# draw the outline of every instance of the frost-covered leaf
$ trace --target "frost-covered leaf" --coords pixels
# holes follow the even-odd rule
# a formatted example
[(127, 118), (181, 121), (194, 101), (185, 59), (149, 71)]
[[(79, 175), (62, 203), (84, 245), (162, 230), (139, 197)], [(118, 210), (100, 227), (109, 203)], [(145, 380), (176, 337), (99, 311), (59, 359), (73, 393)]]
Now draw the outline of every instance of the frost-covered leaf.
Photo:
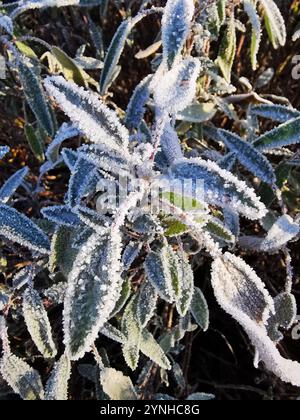
[(176, 302), (176, 307), (179, 314), (183, 317), (185, 316), (190, 308), (193, 296), (194, 290), (194, 277), (192, 269), (189, 263), (187, 255), (183, 252), (177, 252), (178, 260), (178, 268), (179, 280), (181, 283), (181, 292)]
[(61, 76), (46, 77), (45, 86), (49, 94), (52, 95), (77, 128), (83, 132), (93, 143), (103, 144), (113, 149), (120, 149), (126, 151), (129, 136), (126, 128), (120, 124), (115, 112), (106, 107), (95, 93), (88, 91), (72, 82), (68, 82)]
[(251, 0), (245, 0), (243, 1), (244, 7), (244, 9), (248, 16), (251, 23), (252, 28), (251, 45), (251, 59), (252, 69), (256, 71), (257, 65), (257, 57), (261, 40), (261, 24), (259, 15), (257, 14), (256, 7), (256, 2), (252, 2)]
[(137, 129), (139, 126), (144, 116), (145, 112), (145, 106), (149, 99), (151, 93), (149, 88), (150, 82), (152, 78), (152, 75), (149, 75), (140, 82), (135, 89), (133, 93), (127, 108), (126, 113), (125, 123), (126, 127), (130, 130)]
[(285, 23), (281, 13), (278, 7), (275, 2), (276, 1), (270, 0), (259, 0), (264, 10), (265, 23), (269, 38), (274, 48), (276, 49), (280, 46), (284, 46), (286, 42), (286, 35), (287, 37)]
[(94, 234), (87, 243), (83, 245), (77, 256), (68, 279), (68, 287), (64, 304), (64, 326), (66, 353), (72, 360), (76, 360), (83, 356), (93, 343), (97, 336), (100, 329), (108, 319), (120, 294), (120, 262), (121, 254), (120, 245), (121, 239), (119, 234), (114, 234), (107, 240), (101, 239), (98, 234)]
[(172, 175), (177, 179), (185, 180), (190, 179), (204, 183), (204, 201), (224, 207), (230, 205), (232, 209), (244, 215), (250, 219), (255, 219), (263, 217), (266, 213), (266, 209), (254, 192), (254, 190), (248, 187), (245, 182), (239, 180), (229, 172), (221, 168), (215, 163), (211, 161), (205, 161), (200, 158), (192, 158), (188, 159), (183, 159), (176, 161), (172, 168)]
[(65, 293), (67, 288), (67, 283), (65, 282), (60, 282), (51, 286), (43, 291), (43, 294), (46, 298), (51, 300), (55, 305), (59, 305), (63, 303), (65, 297)]
[(80, 131), (71, 124), (63, 123), (62, 125), (56, 134), (54, 138), (48, 147), (46, 152), (46, 156), (49, 161), (53, 163), (56, 163), (59, 159), (59, 150), (62, 143), (64, 141), (73, 137), (80, 135)]
[(251, 107), (251, 114), (257, 116), (265, 118), (270, 119), (277, 122), (284, 123), (295, 118), (300, 117), (300, 112), (293, 108), (290, 108), (286, 106), (275, 104), (277, 105), (265, 104), (261, 104), (263, 105), (258, 105)]
[(140, 343), (140, 348), (141, 352), (163, 369), (169, 370), (171, 367), (170, 363), (162, 348), (161, 347), (154, 338), (150, 332), (145, 329), (144, 329), (141, 334)]
[[(110, 318), (112, 318), (120, 312), (123, 308), (128, 300), (130, 296), (131, 290), (131, 281), (128, 279), (123, 281), (121, 292), (118, 300), (116, 303), (114, 308), (111, 314), (110, 313)], [(124, 262), (123, 265), (124, 270), (126, 270), (124, 267)]]
[(181, 285), (178, 276), (178, 258), (170, 246), (165, 246), (157, 252), (149, 252), (145, 260), (145, 268), (148, 279), (156, 289), (161, 298), (171, 303), (175, 301), (180, 296), (181, 290)]
[(63, 225), (58, 227), (52, 237), (51, 246), (51, 252), (49, 260), (49, 269), (52, 273), (58, 268), (63, 274), (67, 278), (71, 270), (76, 256), (79, 250), (72, 247), (72, 240), (75, 234), (74, 229)]
[(141, 249), (141, 244), (137, 242), (133, 241), (131, 241), (126, 247), (123, 254), (122, 259), (122, 263), (124, 270), (129, 270), (129, 269), (139, 254), (139, 253)]
[(137, 310), (138, 320), (141, 326), (141, 327), (145, 327), (154, 314), (156, 307), (158, 296), (156, 289), (150, 282), (146, 281), (141, 287), (138, 294), (137, 305)]
[(163, 53), (163, 59), (170, 70), (177, 57), (180, 56), (181, 51), (188, 36), (194, 12), (194, 4), (193, 0), (168, 0), (167, 4), (165, 8), (162, 20), (162, 31)]
[(126, 341), (126, 337), (122, 332), (112, 325), (110, 323), (106, 322), (102, 328), (101, 327), (100, 333), (114, 341), (123, 345)]
[(169, 164), (172, 164), (175, 160), (183, 157), (183, 155), (180, 144), (180, 141), (175, 129), (173, 128), (169, 122), (166, 122), (160, 139), (160, 142), (162, 150)]
[(164, 234), (167, 237), (179, 236), (189, 231), (189, 227), (185, 224), (179, 221), (175, 218), (168, 217), (163, 220), (163, 225), (165, 229)]
[(68, 384), (71, 372), (71, 365), (70, 361), (66, 355), (62, 355), (58, 362), (56, 362), (54, 366), (50, 376), (46, 384), (45, 391), (45, 400), (68, 400)]
[(0, 372), (2, 376), (5, 380), (10, 386), (14, 392), (20, 395), (22, 399), (27, 400), (42, 400), (44, 396), (43, 386), (38, 372), (29, 366), (26, 362), (14, 355), (8, 351), (9, 352), (5, 352), (0, 363)]
[(235, 134), (225, 130), (220, 129), (219, 134), (221, 138), (229, 149), (236, 154), (237, 159), (251, 172), (256, 176), (266, 183), (271, 185), (275, 185), (276, 179), (275, 174), (271, 164), (269, 162), (264, 156), (249, 143), (244, 140)]
[(8, 146), (0, 146), (0, 159), (2, 159), (9, 151), (10, 150)]
[(263, 241), (260, 247), (261, 250), (270, 252), (271, 251), (275, 251), (280, 249), (290, 241), (296, 237), (300, 232), (300, 228), (299, 224), (294, 222), (292, 218), (288, 215), (284, 215), (277, 219), (277, 220), (268, 232), (267, 236)]
[(251, 268), (240, 258), (227, 253), (215, 260), (212, 267), (212, 284), (216, 298), (220, 306), (229, 314), (240, 323), (247, 333), (259, 356), (259, 359), (263, 361), (267, 369), (272, 372), (284, 381), (291, 383), (296, 386), (300, 386), (300, 363), (283, 358), (272, 341), (268, 336), (265, 325), (269, 317), (270, 312), (274, 312), (274, 303), (261, 280), (257, 276)]
[(129, 19), (121, 23), (116, 32), (111, 42), (106, 55), (105, 58), (100, 80), (100, 91), (101, 95), (105, 94), (110, 85), (113, 80), (113, 76), (117, 65), (125, 45), (126, 40), (132, 28), (132, 21)]
[(13, 35), (13, 23), (12, 19), (8, 16), (4, 15), (0, 15), (0, 28), (4, 29), (9, 35)]
[(230, 84), (231, 78), (231, 71), (233, 64), (236, 52), (236, 31), (235, 22), (233, 16), (229, 20), (225, 33), (224, 33), (219, 52), (218, 58), (216, 59), (216, 63), (219, 67), (226, 81)]
[(53, 135), (54, 129), (53, 122), (49, 106), (39, 79), (35, 72), (26, 64), (19, 59), (18, 64), (19, 75), (26, 99), (32, 111), (40, 124), (49, 136)]
[(204, 330), (202, 331), (207, 331), (207, 330), (209, 326), (209, 311), (207, 303), (205, 298), (201, 290), (197, 287), (195, 287), (193, 293), (191, 305), (190, 309), (193, 316), (198, 325)]
[(61, 154), (64, 161), (66, 165), (72, 173), (74, 171), (75, 165), (77, 161), (78, 157), (78, 153), (77, 152), (67, 148), (63, 148)]
[(218, 240), (219, 240), (231, 243), (234, 242), (234, 236), (220, 220), (216, 218), (210, 218), (207, 222), (204, 228), (206, 230), (210, 233), (211, 236)]
[(172, 114), (176, 114), (181, 111), (182, 111), (193, 101), (196, 91), (196, 83), (200, 70), (200, 62), (198, 59), (190, 57), (185, 59), (175, 66), (169, 71), (162, 75), (158, 72), (156, 76), (153, 79), (150, 85), (154, 93), (154, 99), (155, 103), (164, 113), (168, 112)]
[(137, 367), (139, 359), (140, 344), (141, 336), (141, 329), (138, 318), (137, 313), (137, 296), (133, 296), (127, 305), (124, 311), (122, 319), (122, 326), (121, 331), (125, 337), (125, 341), (122, 346), (122, 350), (124, 358), (128, 366), (134, 371)]
[(50, 250), (50, 243), (48, 238), (29, 218), (10, 207), (4, 204), (0, 204), (0, 235), (12, 241), (42, 254), (48, 254)]
[(77, 226), (82, 223), (81, 222), (81, 221), (77, 215), (73, 213), (69, 207), (67, 206), (61, 205), (63, 206), (57, 205), (59, 206), (55, 206), (43, 208), (41, 212), (44, 217), (51, 221), (60, 225), (68, 226), (70, 227)]
[(297, 306), (295, 297), (291, 293), (283, 292), (274, 298), (275, 312), (276, 313), (272, 314), (268, 320), (267, 328), (269, 337), (275, 342), (280, 342), (284, 338), (283, 334), (279, 331), (279, 327), (287, 330), (293, 325), (296, 319), (297, 313)]
[(213, 400), (215, 399), (215, 395), (206, 393), (198, 392), (197, 392), (189, 395), (186, 399), (187, 400), (193, 401), (200, 400), (202, 401)]
[(26, 325), (29, 332), (33, 341), (40, 352), (45, 358), (54, 358), (57, 353), (56, 347), (53, 340), (51, 327), (46, 310), (45, 309), (41, 298), (38, 292), (30, 285), (29, 285), (23, 294), (23, 313)]
[(123, 373), (112, 368), (106, 368), (101, 371), (100, 377), (100, 381), (104, 392), (109, 396), (111, 400), (137, 400), (137, 395), (134, 388), (132, 382), (129, 377), (123, 375)]
[[(251, 319), (259, 323), (265, 323), (271, 313), (274, 309), (273, 301), (265, 287), (252, 268), (245, 263), (242, 259), (227, 252), (221, 257), (214, 261), (212, 271), (212, 279), (215, 292), (218, 284), (217, 299), (219, 300), (218, 296), (226, 302), (231, 304), (235, 311), (241, 311)], [(218, 302), (220, 303), (222, 307), (222, 302)]]
[(74, 170), (72, 174), (69, 182), (68, 195), (68, 204), (73, 207), (79, 204), (87, 188), (91, 181), (96, 175), (96, 170), (93, 164), (84, 159), (79, 157), (75, 165)]
[(261, 151), (265, 151), (270, 149), (279, 148), (286, 146), (292, 145), (300, 142), (299, 129), (300, 131), (300, 116), (294, 119), (280, 125), (257, 138), (253, 143), (254, 147)]
[(29, 170), (28, 167), (25, 167), (19, 170), (8, 179), (0, 189), (0, 202), (5, 203), (7, 203), (12, 196), (20, 185), (21, 185), (27, 175)]
[(240, 219), (238, 213), (237, 213), (233, 211), (228, 207), (223, 209), (223, 213), (225, 225), (228, 228), (235, 238), (234, 242), (240, 235)]

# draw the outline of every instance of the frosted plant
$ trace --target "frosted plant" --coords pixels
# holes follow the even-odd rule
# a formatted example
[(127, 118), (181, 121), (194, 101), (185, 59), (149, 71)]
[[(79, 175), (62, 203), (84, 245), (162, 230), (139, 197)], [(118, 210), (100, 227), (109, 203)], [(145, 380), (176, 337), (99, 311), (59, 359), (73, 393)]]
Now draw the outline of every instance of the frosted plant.
[[(179, 398), (210, 400), (212, 395), (199, 392), (188, 395), (180, 360), (187, 360), (189, 337), (196, 330), (204, 334), (215, 320), (205, 296), (204, 282), (211, 283), (217, 303), (245, 330), (256, 354), (255, 365), (262, 361), (266, 369), (286, 382), (300, 387), (300, 363), (283, 358), (277, 347), (296, 322), (297, 306), (294, 294), (293, 253), (290, 244), (299, 240), (300, 228), (297, 207), (291, 197), (299, 194), (299, 154), (294, 146), (299, 142), (300, 112), (288, 104), (288, 99), (258, 93), (275, 74), (267, 70), (258, 80), (245, 78), (236, 68), (238, 31), (245, 31), (246, 18), (251, 27), (252, 37), (248, 56), (254, 70), (259, 67), (259, 51), (264, 27), (274, 48), (284, 45), (287, 37), (281, 12), (273, 0), (216, 1), (168, 0), (164, 7), (150, 7), (143, 2), (137, 14), (130, 4), (114, 3), (123, 19), (104, 52), (103, 43), (110, 37), (102, 31), (108, 21), (106, 2), (94, 0), (32, 1), (1, 5), (0, 38), (9, 72), (9, 91), (0, 86), (2, 96), (9, 95), (15, 82), (17, 95), (22, 95), (24, 132), (34, 156), (41, 162), (37, 184), (33, 186), (35, 177), (26, 166), (7, 177), (0, 189), (0, 238), (5, 258), (8, 248), (25, 260), (13, 269), (0, 260), (5, 282), (0, 288), (0, 328), (2, 345), (1, 374), (10, 387), (24, 399), (64, 400), (74, 398), (69, 382), (78, 372), (96, 386), (92, 397), (111, 399), (175, 399), (168, 395), (144, 390), (158, 378), (167, 385), (169, 376), (178, 382)], [(100, 6), (101, 28), (92, 20), (99, 13), (91, 13), (86, 20), (91, 39), (80, 45), (74, 59), (60, 48), (31, 35), (20, 35), (21, 13), (58, 6), (57, 17), (62, 13), (60, 7), (73, 7), (71, 17), (79, 16), (77, 6), (87, 7)], [(264, 283), (241, 256), (251, 252), (257, 252), (257, 265), (271, 253), (284, 258), (286, 277), (271, 287), (272, 296)], [(148, 17), (155, 14), (162, 27), (153, 43), (137, 53), (128, 54)], [(136, 67), (152, 70), (138, 78), (131, 61), (124, 70), (124, 63), (134, 58), (149, 61), (149, 66)], [(15, 151), (0, 145), (1, 167), (10, 163)], [(30, 364), (43, 357), (39, 373)], [(52, 194), (51, 185), (58, 186), (61, 179), (59, 195)], [(271, 120), (272, 130), (262, 129), (266, 120)], [(198, 278), (194, 272), (202, 265), (203, 278)], [(87, 49), (96, 52), (95, 57), (86, 57)], [(136, 85), (127, 99), (133, 80)], [(21, 340), (14, 349), (20, 330)], [(206, 268), (212, 264), (211, 277)], [(24, 346), (23, 333), (29, 338)], [(118, 371), (113, 367), (117, 359)]]

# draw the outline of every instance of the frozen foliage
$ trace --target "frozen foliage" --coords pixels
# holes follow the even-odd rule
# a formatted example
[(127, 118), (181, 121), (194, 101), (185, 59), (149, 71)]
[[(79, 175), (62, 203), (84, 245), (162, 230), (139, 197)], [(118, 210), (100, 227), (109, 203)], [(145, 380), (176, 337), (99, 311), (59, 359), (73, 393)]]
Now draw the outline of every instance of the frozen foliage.
[(53, 96), (63, 110), (77, 127), (94, 143), (104, 144), (113, 149), (123, 149), (125, 154), (128, 143), (128, 134), (126, 128), (121, 125), (113, 111), (109, 109), (104, 105), (96, 94), (89, 92), (83, 88), (76, 85), (72, 82), (68, 82), (61, 76), (47, 78), (45, 82), (46, 89), (48, 90), (49, 94)]
[(264, 362), (265, 366), (284, 381), (292, 383), (293, 385), (300, 386), (300, 364), (294, 361), (284, 359), (280, 354), (275, 345), (268, 336), (266, 326), (267, 321), (269, 317), (275, 310), (273, 301), (262, 282), (257, 276), (252, 269), (239, 258), (227, 252), (224, 256), (214, 261), (212, 269), (212, 283), (217, 300), (221, 307), (241, 324), (249, 336), (259, 355), (260, 360)]
[(49, 320), (46, 312), (44, 308), (43, 303), (37, 291), (33, 289), (31, 283), (27, 288), (23, 295), (23, 313), (26, 324), (31, 337), (38, 349), (45, 358), (51, 358), (55, 357), (57, 352), (55, 345), (53, 341), (51, 328)]
[(120, 238), (116, 237), (104, 241), (99, 238), (98, 234), (94, 234), (89, 240), (88, 243), (83, 245), (76, 259), (68, 280), (68, 287), (64, 304), (64, 321), (65, 341), (67, 354), (72, 360), (76, 360), (84, 355), (96, 338), (100, 329), (108, 319), (111, 312), (114, 308), (114, 305), (119, 296), (121, 279), (120, 274)]
[(256, 10), (256, 2), (252, 2), (251, 0), (244, 0), (244, 9), (248, 16), (252, 26), (251, 52), (251, 61), (253, 70), (256, 70), (257, 66), (257, 55), (258, 53), (261, 40), (261, 27), (260, 18)]
[(0, 159), (2, 159), (9, 151), (9, 147), (5, 146), (0, 146)]
[(7, 203), (11, 197), (21, 184), (28, 173), (28, 167), (24, 167), (11, 176), (0, 189), (0, 202), (5, 203)]
[(153, 76), (149, 75), (140, 82), (135, 89), (133, 93), (127, 108), (126, 113), (125, 124), (128, 129), (131, 130), (135, 128), (137, 129), (140, 125), (144, 116), (145, 111), (145, 107), (150, 97), (150, 89), (149, 87), (152, 77)]
[(0, 235), (8, 239), (13, 242), (17, 242), (17, 243), (30, 249), (38, 252), (42, 254), (48, 254), (50, 250), (50, 243), (48, 238), (29, 218), (10, 207), (2, 204), (0, 206)]
[(257, 105), (252, 107), (251, 110), (251, 114), (254, 115), (265, 118), (270, 119), (277, 122), (284, 123), (292, 119), (296, 118), (300, 116), (300, 112), (295, 109), (291, 108), (281, 105), (273, 105), (266, 104), (262, 105)]
[(123, 373), (112, 368), (105, 368), (100, 375), (100, 379), (103, 390), (110, 398), (112, 400), (137, 400), (137, 395), (134, 389), (134, 387), (129, 377), (123, 375)]
[(250, 188), (242, 181), (241, 181), (229, 172), (219, 167), (216, 163), (197, 158), (177, 160), (172, 167), (172, 174), (175, 178), (183, 180), (186, 179), (203, 180), (204, 186), (205, 200), (222, 207), (229, 206), (234, 210), (244, 215), (250, 219), (256, 219), (264, 217), (266, 213), (266, 208), (255, 194), (254, 190)]
[(68, 382), (70, 377), (71, 371), (71, 365), (70, 361), (66, 355), (62, 355), (58, 362), (56, 362), (54, 366), (50, 376), (46, 384), (45, 391), (45, 400), (68, 400)]
[(264, 10), (265, 14), (264, 19), (265, 17), (265, 22), (269, 37), (272, 43), (274, 48), (278, 48), (280, 46), (284, 46), (286, 42), (286, 29), (284, 20), (280, 11), (274, 0), (259, 0)]
[(276, 179), (275, 174), (271, 165), (265, 157), (259, 152), (250, 144), (245, 141), (238, 136), (232, 133), (225, 130), (219, 130), (220, 138), (224, 141), (225, 145), (229, 148), (231, 152), (234, 152), (238, 160), (251, 172), (258, 177), (263, 181), (271, 185), (275, 184)]
[(162, 20), (162, 30), (163, 52), (163, 58), (169, 69), (170, 69), (178, 56), (180, 56), (181, 51), (188, 36), (190, 29), (191, 22), (194, 12), (194, 4), (193, 0), (168, 0), (167, 4), (165, 8)]
[(160, 76), (160, 71), (163, 71), (163, 67), (157, 74), (151, 83), (151, 88), (154, 93), (154, 98), (156, 106), (163, 112), (167, 112), (171, 114), (175, 114), (185, 109), (193, 100), (196, 92), (196, 83), (200, 70), (200, 61), (194, 58), (188, 58), (179, 63), (170, 70), (161, 75)]
[(271, 251), (276, 251), (280, 249), (289, 242), (297, 236), (300, 232), (300, 227), (298, 223), (295, 223), (291, 217), (287, 215), (283, 215), (274, 224), (268, 232), (267, 236), (262, 243), (260, 247), (261, 250), (270, 252)]

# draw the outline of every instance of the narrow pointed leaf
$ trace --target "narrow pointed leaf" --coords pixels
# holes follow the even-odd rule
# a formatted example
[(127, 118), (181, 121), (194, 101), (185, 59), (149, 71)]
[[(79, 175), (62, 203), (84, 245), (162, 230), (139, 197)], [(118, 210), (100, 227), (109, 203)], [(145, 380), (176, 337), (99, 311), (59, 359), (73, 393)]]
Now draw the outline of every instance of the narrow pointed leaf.
[(53, 96), (63, 110), (69, 117), (77, 128), (81, 130), (93, 143), (103, 144), (112, 149), (119, 149), (126, 150), (128, 143), (128, 133), (125, 127), (121, 125), (114, 111), (106, 107), (95, 93), (88, 91), (72, 82), (68, 82), (62, 76), (55, 76), (53, 77), (48, 77), (45, 82), (46, 89), (48, 90), (49, 94)]
[(9, 178), (0, 189), (0, 202), (5, 203), (7, 203), (12, 196), (18, 188), (21, 185), (29, 171), (28, 167), (24, 167), (16, 172), (16, 173)]
[(233, 16), (229, 21), (221, 43), (218, 57), (215, 63), (219, 66), (224, 77), (229, 84), (231, 80), (231, 72), (236, 52), (236, 29), (235, 24)]
[(188, 36), (194, 12), (194, 4), (193, 0), (168, 0), (167, 4), (165, 8), (162, 20), (162, 30), (163, 52), (163, 57), (170, 70), (175, 60), (180, 54)]
[(128, 19), (121, 23), (114, 36), (111, 42), (105, 58), (100, 80), (100, 91), (101, 95), (104, 95), (109, 87), (112, 81), (115, 70), (123, 50), (125, 45), (126, 40), (131, 30), (132, 26), (132, 22)]
[(270, 119), (277, 122), (284, 123), (295, 118), (300, 117), (300, 112), (293, 108), (291, 108), (281, 105), (275, 104), (277, 105), (262, 104), (264, 105), (259, 105), (251, 107), (251, 114), (256, 116), (265, 118)]
[(42, 254), (48, 254), (50, 250), (50, 243), (48, 238), (29, 218), (10, 207), (3, 204), (0, 207), (0, 235), (12, 241), (17, 243), (30, 249), (38, 252)]
[(249, 143), (239, 137), (235, 134), (225, 130), (219, 130), (219, 134), (221, 138), (229, 149), (236, 154), (237, 159), (251, 172), (258, 177), (267, 184), (274, 185), (276, 181), (275, 173), (271, 165), (267, 159), (256, 149)]
[(29, 332), (33, 341), (42, 355), (46, 358), (51, 358), (55, 357), (57, 352), (56, 347), (53, 340), (51, 326), (49, 321), (48, 316), (38, 292), (31, 287), (33, 286), (29, 286), (26, 290), (23, 295), (23, 313), (26, 325)]
[(192, 299), (191, 306), (191, 312), (194, 318), (197, 323), (203, 330), (203, 331), (207, 331), (207, 330), (209, 326), (209, 311), (207, 303), (205, 298), (202, 292), (199, 288), (195, 287)]
[(283, 124), (266, 133), (261, 136), (254, 141), (253, 146), (261, 151), (265, 151), (271, 149), (280, 148), (280, 147), (292, 145), (300, 142), (300, 116)]
[(18, 63), (18, 67), (20, 79), (27, 101), (32, 111), (39, 122), (39, 123), (50, 136), (54, 133), (54, 128), (48, 102), (47, 101), (40, 82), (37, 76), (32, 69), (27, 66), (24, 62), (20, 61)]
[(45, 400), (68, 400), (68, 384), (71, 372), (71, 365), (70, 361), (66, 355), (62, 355), (58, 362), (56, 362), (54, 366), (50, 376), (46, 384), (45, 391)]

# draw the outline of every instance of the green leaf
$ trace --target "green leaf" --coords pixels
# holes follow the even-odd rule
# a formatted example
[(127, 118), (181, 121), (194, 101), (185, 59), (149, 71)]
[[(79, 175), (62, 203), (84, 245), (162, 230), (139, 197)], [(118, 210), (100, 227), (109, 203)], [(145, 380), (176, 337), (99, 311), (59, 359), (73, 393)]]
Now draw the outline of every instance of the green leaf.
[(169, 370), (171, 367), (170, 363), (162, 348), (161, 347), (154, 338), (150, 332), (145, 329), (141, 332), (140, 347), (141, 352), (163, 369)]
[(215, 104), (211, 102), (206, 102), (208, 103), (195, 103), (189, 106), (182, 111), (180, 112), (176, 115), (176, 119), (182, 121), (194, 123), (200, 123), (211, 120), (213, 118), (217, 111)]
[(112, 368), (106, 368), (100, 372), (100, 381), (104, 392), (109, 396), (111, 400), (137, 400), (137, 395), (134, 388), (132, 382), (129, 377), (123, 375), (123, 373)]
[(26, 325), (29, 332), (33, 341), (42, 355), (46, 358), (54, 358), (57, 353), (56, 347), (53, 340), (51, 326), (49, 321), (48, 316), (38, 292), (30, 285), (25, 291), (23, 295), (23, 313)]
[(189, 230), (188, 226), (174, 218), (169, 217), (164, 219), (163, 220), (163, 225), (165, 229), (164, 234), (165, 236), (170, 237), (179, 236), (183, 234), (188, 232)]
[(48, 102), (46, 99), (44, 92), (39, 79), (33, 70), (29, 67), (22, 61), (18, 61), (18, 67), (20, 80), (23, 88), (26, 99), (31, 109), (39, 123), (42, 126), (49, 136), (52, 136), (54, 132), (54, 127), (52, 118)]
[(251, 45), (251, 59), (252, 69), (256, 71), (257, 65), (257, 57), (261, 40), (261, 27), (260, 18), (257, 13), (256, 8), (256, 2), (252, 2), (251, 0), (244, 0), (244, 8), (246, 12), (247, 13), (252, 26)]
[(49, 262), (49, 270), (53, 273), (57, 267), (61, 271), (66, 278), (68, 278), (68, 276), (73, 267), (74, 261), (78, 253), (78, 249), (73, 248), (71, 245), (74, 238), (74, 230), (66, 226), (59, 226), (52, 237), (51, 246), (51, 252)]
[(124, 312), (122, 319), (122, 325), (121, 330), (125, 337), (126, 341), (123, 343), (122, 350), (124, 358), (127, 364), (132, 370), (136, 369), (138, 364), (139, 358), (140, 343), (141, 337), (141, 332), (137, 314), (137, 296), (134, 296), (127, 305)]
[(120, 296), (118, 300), (115, 305), (114, 309), (110, 315), (110, 318), (112, 318), (118, 314), (122, 309), (129, 298), (131, 291), (131, 281), (128, 279), (123, 282)]
[(276, 3), (272, 0), (260, 0), (261, 5), (263, 6), (265, 23), (269, 38), (274, 48), (276, 49), (281, 46), (284, 46), (286, 42), (286, 29), (284, 20), (280, 11)]
[(40, 136), (39, 135), (34, 129), (31, 124), (25, 124), (25, 125), (24, 129), (26, 138), (33, 153), (36, 158), (41, 162), (43, 162), (45, 158), (44, 153), (44, 146)]
[(177, 298), (176, 303), (176, 307), (179, 314), (183, 317), (185, 316), (190, 308), (193, 296), (194, 286), (194, 278), (193, 271), (188, 260), (188, 256), (183, 252), (177, 252), (178, 260), (178, 266), (179, 280), (181, 284), (180, 289), (180, 294)]
[(268, 321), (267, 330), (268, 328), (268, 334), (272, 340), (276, 342), (280, 342), (284, 338), (283, 334), (279, 330), (279, 328), (283, 328), (287, 331), (293, 325), (296, 319), (297, 313), (297, 306), (295, 297), (290, 293), (284, 292), (275, 297), (274, 301), (275, 309), (275, 313), (271, 315)]
[(260, 151), (265, 151), (271, 149), (278, 148), (295, 144), (300, 142), (300, 134), (299, 136), (300, 128), (300, 116), (294, 119), (282, 124), (270, 131), (264, 134), (258, 138), (253, 142), (253, 146), (257, 148)]
[(191, 312), (194, 318), (197, 323), (203, 330), (203, 331), (207, 331), (207, 330), (209, 326), (209, 312), (207, 303), (205, 298), (201, 290), (197, 287), (195, 287), (191, 305)]
[(231, 72), (236, 52), (236, 31), (234, 17), (232, 16), (229, 21), (225, 32), (222, 40), (218, 56), (216, 60), (216, 63), (219, 67), (226, 81), (230, 84), (231, 78)]
[(82, 69), (79, 68), (72, 58), (69, 57), (64, 51), (57, 47), (52, 47), (51, 51), (54, 56), (61, 66), (63, 75), (64, 75), (67, 80), (70, 80), (81, 86), (85, 86), (86, 84)]
[(211, 218), (206, 224), (204, 228), (206, 230), (213, 236), (219, 240), (231, 243), (233, 243), (235, 240), (234, 236), (226, 226), (219, 220), (215, 218)]

